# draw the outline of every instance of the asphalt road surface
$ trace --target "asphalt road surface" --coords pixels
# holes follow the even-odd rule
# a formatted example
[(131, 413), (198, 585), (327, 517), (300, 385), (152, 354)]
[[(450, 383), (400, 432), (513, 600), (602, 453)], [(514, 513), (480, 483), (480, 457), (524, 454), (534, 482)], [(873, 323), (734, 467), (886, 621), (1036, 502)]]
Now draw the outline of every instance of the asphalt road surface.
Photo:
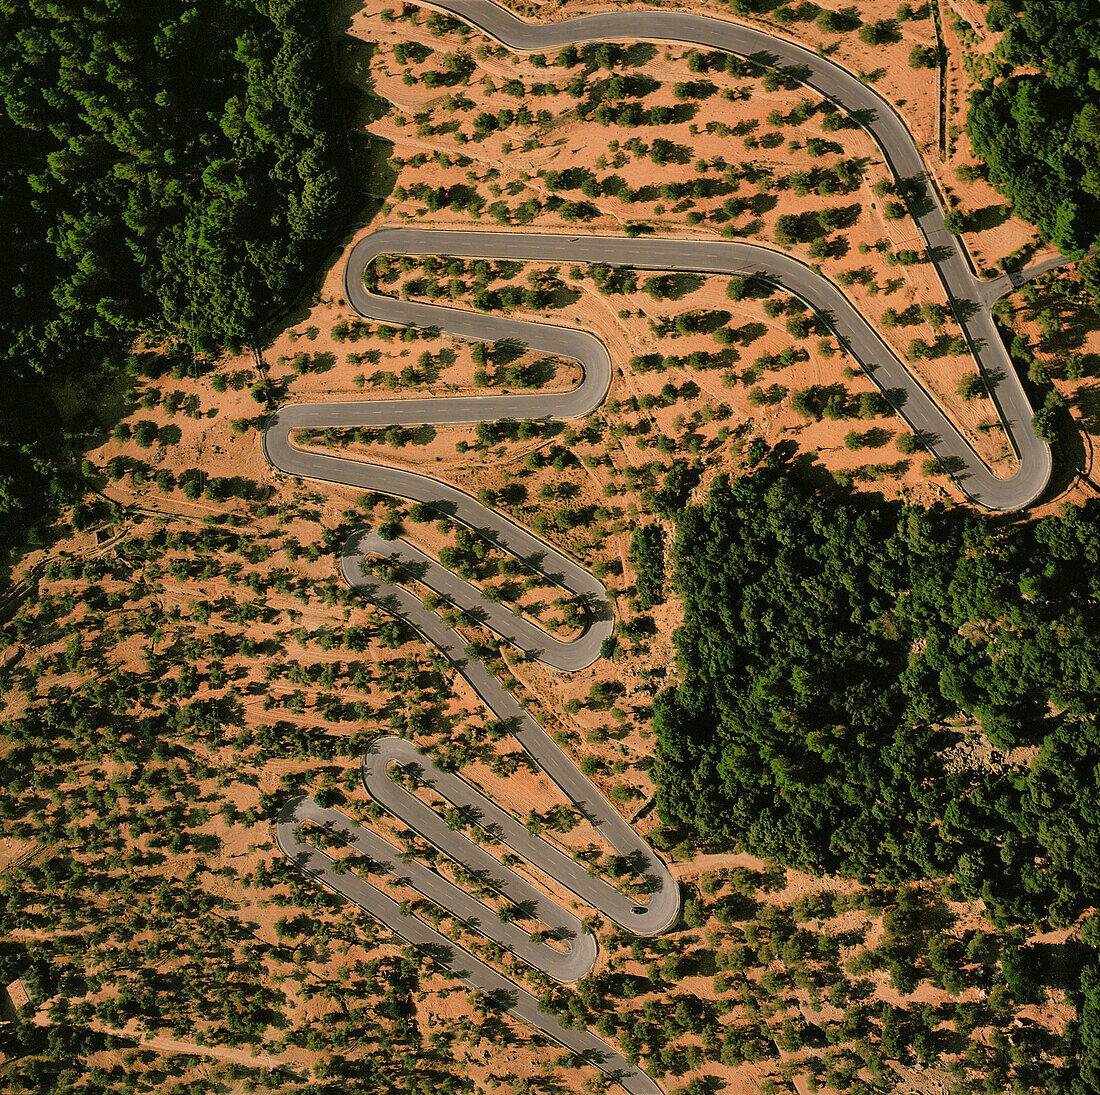
[[(362, 571), (354, 572), (360, 556), (376, 556), (401, 568), (404, 572), (456, 606), (477, 613), (483, 625), (534, 656), (542, 663), (560, 671), (571, 672), (586, 668), (599, 658), (602, 643), (613, 631), (613, 613), (602, 588), (585, 590), (580, 597), (589, 622), (578, 639), (567, 641), (553, 637), (535, 623), (517, 615), (505, 605), (486, 600), (480, 591), (406, 541), (387, 541), (373, 531), (363, 531), (355, 539), (356, 554), (343, 569), (349, 584), (356, 585), (362, 581)], [(525, 557), (529, 564), (570, 593), (569, 576), (555, 572), (554, 563), (547, 560), (545, 549)]]
[[(320, 807), (311, 797), (298, 797), (285, 802), (275, 826), (280, 849), (304, 873), (372, 914), (401, 938), (415, 946), (496, 1005), (544, 1033), (617, 1081), (631, 1095), (661, 1095), (661, 1088), (637, 1066), (633, 1065), (600, 1039), (583, 1029), (564, 1026), (556, 1016), (543, 1010), (534, 996), (415, 916), (401, 912), (400, 904), (353, 872), (341, 873), (333, 871), (333, 860), (308, 841), (297, 838), (299, 826), (310, 823), (323, 828), (358, 853), (384, 865), (391, 845), (338, 811)], [(421, 882), (419, 865), (399, 861), (398, 877)]]
[[(1031, 429), (1032, 408), (993, 323), (986, 284), (976, 277), (961, 241), (945, 229), (943, 208), (930, 175), (902, 119), (887, 100), (848, 71), (809, 50), (765, 32), (711, 16), (662, 11), (610, 12), (577, 17), (552, 23), (529, 24), (490, 0), (436, 0), (425, 5), (458, 17), (518, 52), (553, 49), (572, 43), (599, 41), (656, 41), (688, 44), (742, 55), (760, 63), (784, 69), (852, 115), (875, 140), (897, 181), (911, 184), (902, 188), (948, 296), (974, 353), (1021, 466), (1012, 480), (996, 480), (952, 427), (953, 439), (937, 430), (929, 436), (940, 440), (931, 447), (971, 499), (995, 511), (1024, 508), (1043, 494), (1052, 470), (1051, 450)], [(783, 284), (791, 291), (804, 296), (805, 277)], [(855, 344), (852, 351), (867, 367), (876, 364), (876, 354), (865, 360)], [(912, 378), (902, 387), (912, 395), (919, 386)], [(923, 412), (909, 423), (917, 430), (923, 429)], [(696, 266), (689, 260), (684, 269), (714, 270), (712, 265)], [(506, 252), (496, 252), (486, 257), (514, 257)], [(898, 408), (908, 421), (907, 405)], [(566, 256), (569, 261), (584, 261), (582, 257)], [(619, 261), (609, 257), (593, 261)]]
[(347, 301), (361, 316), (392, 325), (436, 328), (453, 336), (491, 342), (508, 340), (583, 364), (583, 382), (565, 393), (286, 405), (271, 418), (263, 438), (267, 459), (282, 472), (425, 502), (482, 534), (576, 596), (587, 609), (587, 628), (577, 640), (563, 643), (503, 609), (406, 543), (384, 541), (368, 529), (354, 534), (344, 547), (340, 567), (349, 584), (414, 627), (446, 656), (529, 754), (621, 855), (629, 857), (648, 884), (649, 894), (638, 902), (596, 880), (455, 776), (442, 772), (406, 741), (380, 737), (363, 758), (363, 781), (370, 794), (448, 857), (465, 864), (502, 895), (533, 913), (558, 941), (558, 947), (535, 941), (422, 864), (403, 862), (397, 849), (336, 810), (323, 809), (308, 797), (286, 803), (276, 826), (280, 847), (302, 870), (353, 901), (502, 1006), (613, 1075), (633, 1094), (661, 1091), (649, 1077), (588, 1032), (560, 1026), (528, 993), (418, 919), (356, 873), (342, 872), (298, 830), (305, 823), (318, 825), (491, 938), (562, 981), (582, 976), (595, 958), (595, 943), (580, 923), (390, 779), (386, 766), (393, 760), (411, 768), (485, 830), (617, 922), (645, 936), (665, 931), (679, 915), (679, 891), (667, 868), (481, 662), (467, 656), (464, 640), (411, 594), (364, 571), (364, 559), (387, 556), (454, 604), (480, 612), (495, 633), (556, 669), (570, 672), (593, 663), (614, 621), (603, 585), (562, 552), (464, 492), (424, 475), (302, 449), (293, 444), (293, 431), (309, 429), (465, 424), (489, 421), (581, 418), (600, 405), (609, 388), (612, 365), (605, 346), (589, 333), (565, 327), (388, 298), (365, 290), (362, 272), (381, 253), (578, 263), (597, 262), (645, 269), (762, 277), (801, 297), (823, 318), (970, 498), (995, 511), (1021, 509), (1039, 498), (1051, 475), (1051, 453), (1031, 428), (1032, 408), (991, 320), (990, 303), (1014, 282), (979, 282), (959, 241), (945, 230), (942, 206), (918, 152), (898, 114), (875, 91), (833, 63), (787, 41), (718, 18), (661, 11), (598, 14), (542, 25), (527, 24), (494, 3), (477, 0), (444, 0), (427, 5), (459, 17), (515, 50), (542, 50), (594, 40), (679, 42), (728, 51), (784, 68), (852, 114), (875, 139), (904, 193), (1021, 464), (1013, 479), (994, 476), (924, 388), (835, 285), (792, 256), (766, 247), (731, 241), (397, 228), (376, 231), (352, 248), (343, 275)]
[[(492, 813), (494, 824), (511, 835), (504, 841), (553, 878), (603, 911), (610, 918), (640, 935), (657, 935), (671, 927), (679, 912), (679, 891), (667, 868), (559, 747), (480, 660), (467, 655), (465, 639), (409, 592), (361, 570), (365, 541), (370, 532), (354, 534), (343, 548), (341, 565), (345, 579), (368, 598), (407, 622), (451, 661), (490, 710), (496, 715), (526, 752), (618, 853), (637, 864), (637, 872), (647, 881), (649, 892), (645, 905), (634, 911), (635, 902), (608, 888), (592, 888), (586, 872), (565, 860), (546, 842), (522, 838), (501, 811), (477, 804), (482, 813)], [(411, 827), (444, 851), (448, 832), (438, 815), (420, 816), (420, 824), (413, 824), (400, 809), (393, 811)], [(377, 767), (369, 750), (364, 759), (364, 773), (378, 772)], [(385, 785), (367, 778), (366, 788), (376, 798)], [(399, 797), (390, 800), (395, 807), (407, 801)]]

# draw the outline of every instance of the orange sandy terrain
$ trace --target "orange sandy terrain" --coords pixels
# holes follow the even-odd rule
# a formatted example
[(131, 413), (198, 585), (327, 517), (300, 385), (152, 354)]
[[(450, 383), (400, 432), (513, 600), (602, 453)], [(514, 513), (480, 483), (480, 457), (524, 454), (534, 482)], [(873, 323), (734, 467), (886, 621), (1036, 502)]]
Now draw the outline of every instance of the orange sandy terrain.
[[(175, 1079), (230, 1091), (303, 1089), (338, 1054), (367, 1056), (370, 1023), (393, 1039), (379, 1059), (437, 1085), (460, 1075), (474, 1091), (602, 1090), (604, 1081), (455, 985), (364, 917), (284, 868), (270, 832), (271, 804), (292, 791), (335, 790), (348, 810), (391, 837), (357, 790), (355, 757), (370, 734), (405, 732), (522, 819), (541, 814), (549, 837), (579, 856), (598, 846), (609, 874), (608, 850), (585, 824), (553, 826), (569, 809), (507, 739), (489, 740), (484, 712), (461, 677), (378, 610), (361, 605), (336, 578), (334, 554), (355, 524), (398, 519), (404, 534), (437, 558), (451, 534), (411, 518), (407, 503), (287, 480), (269, 469), (260, 450), (266, 382), (285, 400), (413, 397), (502, 390), (506, 377), (482, 377), (471, 344), (355, 321), (339, 296), (347, 246), (384, 223), (497, 228), (493, 204), (543, 203), (531, 222), (550, 231), (618, 232), (635, 219), (683, 236), (734, 235), (775, 245), (779, 216), (858, 207), (825, 255), (791, 247), (847, 288), (872, 323), (916, 308), (911, 322), (883, 328), (899, 352), (958, 333), (950, 322), (934, 327), (919, 305), (943, 300), (931, 266), (892, 264), (888, 256), (919, 246), (911, 220), (891, 216), (885, 165), (861, 129), (828, 129), (815, 97), (757, 76), (694, 71), (691, 50), (658, 45), (624, 70), (656, 82), (640, 99), (647, 108), (695, 104), (691, 119), (637, 131), (683, 147), (687, 161), (661, 164), (628, 145), (632, 132), (575, 116), (567, 84), (579, 72), (511, 54), (473, 34), (434, 27), (426, 10), (368, 6), (341, 25), (345, 72), (393, 107), (356, 124), (372, 138), (382, 206), (336, 247), (312, 295), (270, 332), (258, 354), (141, 378), (126, 423), (153, 420), (159, 439), (145, 449), (123, 428), (88, 459), (107, 474), (89, 526), (65, 541), (60, 562), (32, 553), (25, 567), (39, 582), (14, 622), (13, 655), (1, 664), (6, 718), (16, 718), (33, 698), (132, 673), (136, 710), (151, 720), (115, 741), (94, 720), (81, 730), (84, 753), (40, 799), (57, 841), (48, 847), (8, 834), (0, 843), (6, 899), (28, 901), (27, 939), (46, 938), (80, 919), (40, 877), (73, 823), (90, 843), (73, 860), (111, 879), (84, 915), (134, 927), (132, 936), (104, 930), (81, 972), (103, 978), (71, 993), (70, 1008), (89, 1000), (100, 1030), (136, 1030), (112, 1018), (114, 968), (134, 986), (157, 981), (164, 1023), (136, 1048), (110, 1043), (89, 1059), (102, 1069), (149, 1070), (151, 1090)], [(557, 988), (475, 939), (473, 948), (640, 1058), (670, 1088), (702, 1076), (727, 1092), (843, 1090), (847, 1077), (925, 1093), (989, 1072), (995, 1029), (1032, 1024), (1060, 1036), (1071, 1012), (1059, 990), (1023, 1009), (997, 994), (981, 961), (958, 957), (980, 932), (1009, 938), (943, 882), (918, 886), (910, 934), (955, 945), (958, 983), (917, 953), (914, 991), (878, 951), (901, 931), (897, 891), (789, 872), (739, 853), (715, 855), (665, 832), (653, 810), (651, 699), (675, 672), (676, 601), (638, 612), (628, 543), (674, 459), (702, 462), (702, 492), (718, 473), (738, 471), (752, 439), (795, 443), (799, 471), (889, 499), (961, 501), (953, 487), (896, 447), (904, 425), (859, 399), (876, 389), (829, 337), (795, 338), (787, 294), (730, 300), (722, 278), (681, 279), (670, 299), (644, 289), (605, 294), (586, 270), (528, 265), (487, 285), (561, 284), (547, 317), (589, 329), (607, 344), (616, 368), (607, 402), (586, 420), (513, 441), (445, 427), (419, 437), (302, 439), (434, 475), (482, 495), (570, 552), (606, 583), (624, 629), (614, 658), (566, 676), (499, 649), (501, 676), (601, 789), (663, 850), (686, 887), (685, 923), (660, 940), (631, 941), (600, 923), (601, 958), (589, 981)], [(937, 71), (909, 68), (909, 50), (937, 41), (930, 18), (904, 21), (900, 43), (872, 51), (854, 35), (822, 35), (812, 22), (762, 21), (866, 74), (906, 117), (948, 202), (991, 213), (966, 240), (980, 269), (1035, 243), (973, 167), (962, 129), (970, 70), (988, 50), (980, 4), (953, 0), (940, 8), (948, 56), (946, 132), (942, 132)], [(1049, 508), (1093, 495), (1091, 438), (1100, 431), (1097, 381), (1062, 377), (1065, 353), (1097, 354), (1100, 335), (1064, 273), (1008, 299), (1005, 328), (1024, 337), (1067, 396), (1080, 433)], [(956, 386), (973, 363), (951, 351), (913, 367), (1001, 475), (1014, 470), (987, 398), (961, 399)], [(882, 1005), (906, 1005), (920, 1020), (898, 1036), (939, 1045), (932, 1068), (892, 1067), (863, 1037)], [(208, 731), (160, 756), (137, 747), (171, 710), (209, 702)], [(577, 168), (620, 179), (638, 198), (553, 190), (547, 183)], [(221, 964), (230, 969), (224, 1012), (202, 1015), (183, 989)], [(790, 395), (815, 385), (845, 396), (849, 417), (799, 416)], [(533, 584), (516, 603), (552, 630), (572, 634), (554, 592)], [(848, 192), (799, 194), (802, 173), (857, 161)], [(523, 355), (508, 364), (561, 389), (577, 382), (576, 366)], [(528, 106), (534, 125), (471, 140), (474, 117)], [(676, 315), (718, 313), (732, 340), (675, 330)], [(480, 197), (481, 217), (414, 196), (443, 186)], [(446, 53), (468, 56), (469, 74), (445, 88), (426, 86)], [(431, 297), (433, 276), (416, 265), (382, 287)], [(540, 20), (623, 5), (572, 3), (528, 6)], [(592, 206), (580, 225), (546, 205), (553, 194)], [(866, 0), (862, 19), (895, 18), (896, 1)], [(698, 183), (698, 200), (662, 196), (661, 186)], [(88, 834), (98, 810), (127, 838)], [(705, 97), (680, 99), (676, 86), (712, 81)], [(410, 42), (435, 51), (421, 61), (397, 57)], [(401, 1022), (413, 1022), (429, 1048), (414, 1051)], [(641, 1049), (645, 1035), (664, 1027), (665, 1049)], [(204, 673), (187, 682), (184, 655), (202, 661)], [(152, 802), (175, 819), (165, 828), (152, 817)], [(678, 360), (643, 370), (647, 354)], [(1054, 951), (1065, 931), (1035, 940)], [(182, 924), (159, 945), (171, 915)]]

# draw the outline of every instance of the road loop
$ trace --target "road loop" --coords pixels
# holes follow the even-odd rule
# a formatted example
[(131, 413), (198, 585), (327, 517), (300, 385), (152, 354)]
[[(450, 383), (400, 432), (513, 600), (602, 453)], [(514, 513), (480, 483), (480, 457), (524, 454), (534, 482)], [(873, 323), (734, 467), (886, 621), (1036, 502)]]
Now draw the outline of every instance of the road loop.
[(281, 407), (264, 430), (264, 453), (275, 468), (294, 475), (425, 503), (511, 553), (573, 595), (586, 608), (587, 624), (579, 639), (565, 643), (505, 611), (406, 543), (383, 541), (369, 529), (357, 531), (342, 548), (341, 571), (352, 587), (414, 628), (445, 655), (533, 760), (647, 884), (649, 893), (641, 904), (596, 879), (457, 777), (440, 771), (408, 741), (379, 737), (362, 759), (367, 791), (426, 840), (515, 904), (527, 906), (567, 946), (556, 950), (486, 912), (486, 906), (340, 812), (300, 796), (285, 803), (275, 828), (281, 849), (301, 870), (355, 903), (476, 989), (617, 1079), (631, 1095), (660, 1093), (656, 1082), (594, 1035), (562, 1024), (526, 991), (417, 918), (358, 874), (341, 869), (308, 838), (313, 824), (517, 955), (563, 981), (582, 977), (595, 959), (595, 942), (576, 917), (545, 897), (388, 777), (389, 761), (414, 766), (450, 803), (473, 809), (486, 830), (614, 921), (641, 935), (655, 935), (672, 926), (679, 913), (679, 890), (668, 869), (482, 662), (468, 655), (465, 640), (410, 592), (364, 571), (364, 560), (387, 555), (459, 607), (477, 612), (498, 635), (553, 669), (572, 672), (594, 663), (613, 625), (613, 611), (602, 583), (561, 551), (456, 487), (422, 474), (300, 448), (293, 440), (298, 431), (582, 418), (601, 405), (611, 384), (611, 361), (605, 346), (589, 333), (557, 325), (391, 298), (365, 289), (363, 272), (378, 255), (427, 255), (559, 263), (600, 263), (637, 269), (761, 277), (802, 298), (860, 363), (896, 410), (974, 502), (998, 511), (1024, 508), (1040, 497), (1051, 475), (1051, 452), (1031, 428), (1032, 410), (991, 318), (991, 286), (978, 282), (960, 241), (945, 230), (942, 206), (904, 122), (879, 94), (839, 66), (790, 42), (718, 18), (663, 11), (603, 13), (550, 24), (530, 25), (489, 0), (438, 0), (429, 6), (464, 20), (512, 49), (530, 51), (600, 40), (676, 42), (735, 53), (784, 70), (848, 111), (877, 142), (906, 199), (1019, 460), (1018, 473), (1005, 481), (994, 476), (929, 393), (836, 285), (790, 254), (740, 241), (397, 228), (377, 229), (353, 246), (344, 268), (345, 299), (360, 316), (383, 324), (437, 329), (458, 338), (514, 344), (581, 363), (584, 379), (574, 390), (560, 393), (292, 404)]

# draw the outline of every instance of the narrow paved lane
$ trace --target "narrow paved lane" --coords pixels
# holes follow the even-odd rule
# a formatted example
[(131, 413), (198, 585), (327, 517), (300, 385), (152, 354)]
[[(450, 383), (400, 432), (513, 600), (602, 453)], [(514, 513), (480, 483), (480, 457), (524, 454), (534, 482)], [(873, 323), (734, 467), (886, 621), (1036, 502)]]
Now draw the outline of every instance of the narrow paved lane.
[[(1052, 462), (1049, 448), (1031, 427), (1032, 408), (993, 322), (985, 283), (978, 279), (961, 241), (946, 230), (943, 207), (926, 166), (900, 115), (877, 91), (835, 63), (789, 41), (717, 17), (676, 12), (639, 10), (586, 15), (550, 23), (530, 24), (491, 0), (435, 0), (425, 5), (458, 17), (516, 51), (540, 51), (588, 41), (661, 41), (694, 45), (748, 57), (760, 63), (783, 68), (852, 115), (875, 140), (902, 190), (990, 391), (1020, 465), (1017, 475), (996, 487), (974, 453), (956, 477), (962, 490), (979, 503), (997, 511), (1024, 508), (1040, 497), (1050, 478)], [(958, 454), (933, 446), (935, 453), (953, 470)], [(786, 286), (799, 293), (797, 285)]]
[[(487, 600), (480, 591), (405, 540), (387, 541), (376, 532), (366, 531), (356, 537), (356, 566), (362, 556), (376, 556), (401, 568), (404, 572), (456, 606), (476, 613), (482, 624), (549, 667), (566, 672), (574, 672), (587, 667), (599, 659), (602, 643), (612, 634), (614, 621), (607, 599), (594, 592), (582, 596), (581, 603), (588, 616), (588, 625), (577, 639), (566, 641), (552, 636), (534, 622), (516, 615), (504, 604)], [(544, 553), (540, 552), (528, 558), (532, 567), (568, 592), (567, 576), (553, 573), (544, 563)], [(362, 575), (350, 567), (344, 572), (350, 584), (357, 585)]]
[[(679, 912), (675, 889), (657, 889), (653, 897), (635, 898), (616, 889), (525, 826), (513, 816), (498, 807), (459, 776), (440, 769), (410, 741), (386, 735), (371, 743), (362, 760), (362, 780), (371, 797), (426, 837), (439, 850), (457, 862), (473, 863), (473, 853), (461, 843), (468, 838), (440, 825), (438, 816), (389, 777), (386, 766), (394, 762), (417, 774), (423, 783), (456, 807), (463, 806), (480, 828), (524, 859), (539, 866), (563, 886), (621, 926), (640, 936), (657, 936), (669, 928)], [(494, 886), (511, 898), (510, 883), (502, 880), (509, 871), (491, 858), (477, 860), (478, 867), (494, 877)], [(554, 903), (521, 890), (524, 899), (555, 919), (558, 915)], [(578, 961), (570, 969), (574, 976), (553, 975), (563, 981), (574, 981), (588, 973), (595, 958), (594, 951), (586, 966)], [(566, 929), (580, 935), (579, 925), (570, 919)], [(542, 923), (553, 929), (555, 920), (542, 918)], [(646, 880), (652, 888), (657, 881), (651, 873)]]
[[(337, 873), (332, 859), (309, 842), (297, 839), (298, 826), (309, 823), (323, 828), (358, 853), (384, 863), (388, 844), (338, 811), (320, 807), (312, 798), (300, 797), (287, 800), (276, 823), (276, 834), (281, 850), (298, 869), (375, 916), (400, 938), (417, 947), (434, 961), (450, 970), (457, 978), (517, 1018), (538, 1029), (617, 1081), (631, 1095), (662, 1095), (662, 1090), (648, 1075), (587, 1030), (564, 1026), (557, 1016), (540, 1008), (536, 997), (415, 916), (402, 912), (400, 904), (354, 873)], [(408, 877), (410, 864), (402, 862), (399, 877)]]
[[(606, 392), (611, 371), (606, 349), (586, 333), (544, 323), (459, 310), (438, 305), (412, 304), (371, 292), (363, 286), (362, 273), (379, 254), (430, 255), (571, 263), (603, 263), (640, 269), (755, 276), (774, 282), (807, 302), (854, 355), (912, 430), (920, 436), (969, 497), (992, 510), (1015, 510), (1029, 505), (1044, 491), (1050, 472), (1050, 449), (1031, 429), (1031, 409), (999, 336), (982, 347), (978, 360), (985, 374), (1001, 376), (1000, 391), (1011, 379), (1026, 410), (1022, 431), (1004, 419), (1009, 438), (1020, 455), (1020, 467), (1012, 479), (997, 479), (926, 389), (838, 287), (796, 257), (764, 246), (736, 241), (602, 236), (572, 237), (540, 233), (384, 228), (362, 239), (349, 253), (344, 280), (347, 301), (362, 315), (389, 322), (436, 327), (451, 334), (486, 340), (512, 339), (548, 353), (580, 360), (586, 369), (584, 383), (567, 393), (321, 404), (297, 404), (282, 408), (271, 425), (287, 431), (308, 426), (411, 425), (515, 419), (578, 417), (596, 408)], [(364, 468), (362, 463), (325, 455), (299, 453), (291, 458), (302, 464), (308, 458), (323, 478), (323, 467)], [(284, 451), (293, 451), (287, 437)]]
[[(370, 533), (360, 533), (350, 538), (344, 548), (341, 566), (346, 581), (368, 598), (411, 625), (451, 661), (494, 715), (502, 722), (525, 751), (617, 852), (638, 865), (638, 872), (646, 881), (650, 890), (646, 906), (636, 913), (610, 888), (590, 890), (575, 871), (567, 869), (560, 854), (544, 841), (524, 842), (505, 822), (503, 813), (493, 819), (524, 845), (513, 850), (528, 856), (536, 866), (597, 907), (609, 917), (640, 935), (657, 935), (673, 924), (679, 912), (679, 889), (664, 864), (487, 667), (479, 659), (467, 656), (465, 639), (407, 590), (361, 571), (362, 537)], [(436, 845), (445, 827), (440, 819), (433, 833), (421, 832)], [(369, 752), (364, 759), (365, 772), (372, 770)]]
[(717, 18), (662, 11), (635, 11), (584, 16), (552, 24), (530, 25), (488, 0), (439, 0), (427, 6), (458, 16), (516, 50), (541, 50), (594, 40), (650, 40), (680, 42), (736, 53), (786, 69), (855, 116), (878, 143), (908, 202), (1020, 460), (1013, 479), (997, 480), (921, 384), (836, 286), (793, 256), (763, 246), (729, 241), (385, 228), (361, 240), (349, 253), (344, 276), (346, 300), (360, 315), (386, 324), (435, 328), (457, 337), (492, 342), (508, 339), (583, 364), (583, 382), (566, 393), (286, 405), (270, 419), (263, 441), (268, 460), (282, 472), (422, 501), (474, 529), (569, 591), (587, 608), (587, 626), (576, 642), (561, 642), (492, 603), (408, 544), (383, 541), (368, 529), (354, 534), (343, 548), (341, 570), (349, 584), (414, 627), (446, 656), (535, 761), (620, 854), (631, 859), (650, 891), (639, 903), (583, 871), (457, 777), (442, 772), (408, 742), (380, 737), (363, 758), (363, 781), (368, 792), (448, 857), (465, 864), (502, 895), (530, 910), (561, 942), (553, 948), (485, 915), (486, 907), (422, 864), (404, 862), (399, 850), (342, 814), (303, 797), (286, 802), (275, 827), (280, 847), (303, 871), (353, 901), (475, 988), (618, 1079), (632, 1095), (661, 1091), (648, 1076), (587, 1031), (565, 1028), (528, 993), (437, 932), (354, 872), (339, 871), (299, 827), (315, 824), (532, 964), (565, 981), (584, 974), (595, 958), (595, 942), (575, 917), (541, 894), (388, 777), (389, 761), (418, 767), (422, 777), (448, 801), (474, 811), (482, 828), (618, 923), (646, 936), (665, 931), (679, 915), (679, 890), (664, 864), (481, 662), (468, 656), (463, 639), (408, 591), (372, 576), (362, 563), (379, 554), (416, 571), (421, 581), (463, 608), (485, 611), (487, 627), (553, 668), (569, 672), (593, 663), (614, 622), (604, 586), (563, 552), (458, 489), (425, 475), (301, 449), (293, 443), (294, 430), (456, 424), (509, 420), (579, 418), (597, 408), (608, 393), (612, 366), (604, 344), (585, 332), (554, 325), (388, 298), (365, 290), (362, 273), (376, 256), (389, 253), (577, 263), (598, 262), (644, 269), (761, 276), (802, 297), (827, 323), (972, 500), (995, 510), (1027, 507), (1044, 491), (1051, 472), (1051, 452), (1031, 428), (1032, 409), (989, 315), (994, 291), (975, 277), (963, 247), (944, 227), (942, 205), (900, 116), (872, 89), (833, 63), (789, 42)]

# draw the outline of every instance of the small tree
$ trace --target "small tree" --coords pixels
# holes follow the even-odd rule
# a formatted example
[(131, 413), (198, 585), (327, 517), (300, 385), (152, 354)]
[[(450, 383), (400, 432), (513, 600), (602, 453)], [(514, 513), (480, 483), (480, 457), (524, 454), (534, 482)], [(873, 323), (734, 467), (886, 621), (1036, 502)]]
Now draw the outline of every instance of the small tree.
[(143, 448), (149, 448), (157, 441), (158, 431), (156, 424), (150, 420), (141, 420), (134, 425), (133, 430), (133, 436), (138, 445)]
[(851, 31), (860, 25), (859, 17), (853, 12), (839, 12), (822, 9), (814, 20), (818, 29), (823, 32), (837, 34)]
[(915, 70), (936, 68), (938, 62), (938, 51), (933, 47), (916, 44), (912, 48), (909, 55), (909, 67)]
[(1059, 414), (1066, 405), (1065, 399), (1056, 391), (1052, 390), (1047, 396), (1042, 407), (1037, 410), (1033, 416), (1032, 423), (1034, 430), (1040, 438), (1048, 443), (1054, 442), (1057, 437), (1057, 421)]
[(791, 407), (799, 415), (806, 418), (813, 418), (817, 416), (817, 404), (816, 393), (813, 388), (793, 392), (791, 396)]
[(862, 26), (859, 32), (860, 39), (866, 44), (876, 46), (891, 44), (898, 42), (902, 36), (895, 20), (881, 20), (876, 22), (868, 23)]
[(947, 310), (945, 306), (941, 304), (932, 302), (926, 302), (921, 307), (921, 311), (924, 318), (932, 327), (937, 328), (942, 327), (946, 321), (947, 317)]
[(948, 232), (954, 235), (959, 235), (966, 230), (967, 224), (967, 219), (964, 214), (957, 210), (953, 210), (944, 215), (944, 226)]
[(788, 319), (786, 323), (786, 327), (789, 334), (794, 338), (800, 340), (804, 340), (809, 336), (811, 327), (809, 318), (802, 316), (795, 316)]
[(965, 400), (970, 401), (985, 395), (985, 385), (977, 372), (971, 372), (962, 377), (957, 388), (958, 394)]

